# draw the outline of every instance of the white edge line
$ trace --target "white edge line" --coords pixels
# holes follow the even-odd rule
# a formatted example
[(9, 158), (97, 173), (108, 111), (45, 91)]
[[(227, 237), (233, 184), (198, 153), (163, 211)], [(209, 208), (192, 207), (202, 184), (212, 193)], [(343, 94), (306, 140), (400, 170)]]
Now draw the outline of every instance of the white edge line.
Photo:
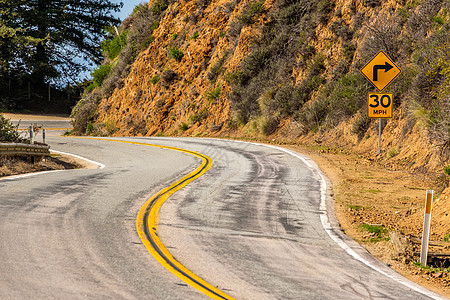
[[(25, 174), (15, 175), (2, 178), (0, 178), (0, 181), (15, 180), (19, 179), (26, 178), (43, 174), (58, 172), (64, 171), (66, 170), (52, 170), (48, 171), (44, 171)], [(60, 154), (62, 154), (74, 157), (88, 162), (94, 164), (98, 166), (98, 169), (102, 169), (105, 168), (105, 165), (77, 155), (54, 150), (50, 150), (50, 152)]]
[(104, 169), (106, 166), (104, 164), (88, 159), (78, 155), (64, 152), (54, 150), (50, 150), (50, 152), (60, 154), (67, 155), (83, 160), (96, 165), (98, 166), (98, 169)]
[(352, 257), (368, 266), (374, 270), (394, 280), (415, 291), (434, 299), (447, 299), (430, 290), (415, 283), (407, 279), (391, 269), (387, 269), (389, 267), (381, 265), (388, 270), (383, 270), (364, 258), (350, 247), (346, 242), (336, 233), (336, 229), (332, 226), (329, 220), (327, 201), (327, 185), (325, 177), (319, 169), (311, 164), (302, 156), (292, 151), (279, 147), (271, 145), (259, 144), (267, 147), (277, 149), (287, 153), (303, 161), (310, 169), (318, 174), (320, 178), (320, 191), (321, 195), (320, 208), (320, 219), (323, 227), (331, 239), (336, 243)]
[[(307, 167), (312, 171), (318, 174), (320, 178), (320, 192), (321, 196), (320, 203), (320, 219), (323, 227), (331, 239), (343, 249), (348, 254), (357, 260), (376, 271), (401, 284), (417, 292), (436, 300), (448, 299), (416, 283), (409, 280), (380, 262), (374, 258), (377, 263), (381, 265), (381, 268), (363, 257), (352, 248), (353, 247), (365, 251), (367, 251), (358, 244), (351, 246), (349, 246), (338, 232), (341, 228), (334, 228), (329, 221), (329, 210), (327, 204), (327, 185), (325, 177), (318, 167), (314, 166), (306, 159), (299, 154), (293, 151), (280, 147), (268, 144), (264, 144), (240, 141), (233, 141), (239, 143), (246, 143), (261, 146), (263, 146), (281, 151), (289, 154), (299, 159), (306, 164)], [(385, 268), (386, 270), (380, 269)]]
[(49, 171), (44, 171), (31, 173), (25, 174), (15, 175), (2, 178), (0, 178), (0, 182), (3, 181), (20, 179), (30, 177), (39, 175), (49, 173), (60, 172), (65, 170), (51, 170)]

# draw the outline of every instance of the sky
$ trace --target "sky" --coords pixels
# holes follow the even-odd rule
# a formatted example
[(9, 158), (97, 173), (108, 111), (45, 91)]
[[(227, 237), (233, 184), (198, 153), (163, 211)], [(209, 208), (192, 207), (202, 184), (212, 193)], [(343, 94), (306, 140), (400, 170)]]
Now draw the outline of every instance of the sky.
[[(142, 0), (123, 0), (124, 5), (122, 9), (117, 15), (122, 21), (131, 14), (134, 8), (141, 3), (148, 3), (148, 1)], [(118, 0), (111, 0), (111, 2), (115, 3), (119, 3), (122, 1)]]
[[(120, 12), (116, 13), (115, 15), (122, 21), (131, 14), (134, 8), (138, 5), (142, 3), (147, 3), (150, 1), (146, 0), (123, 0), (124, 5), (123, 6)], [(92, 70), (96, 67), (94, 64), (88, 64), (89, 66), (89, 70), (80, 73), (79, 78), (81, 80), (85, 78), (90, 79)], [(111, 0), (112, 3), (119, 3), (122, 1), (120, 0)]]

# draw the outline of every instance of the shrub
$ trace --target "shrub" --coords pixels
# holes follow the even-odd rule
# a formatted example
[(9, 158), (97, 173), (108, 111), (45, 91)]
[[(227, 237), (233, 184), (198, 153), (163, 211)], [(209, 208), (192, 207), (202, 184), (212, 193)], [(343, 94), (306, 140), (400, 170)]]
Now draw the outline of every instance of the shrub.
[(450, 234), (446, 234), (445, 236), (444, 234), (443, 241), (446, 242), (450, 242)]
[(328, 114), (330, 110), (327, 98), (319, 98), (308, 105), (304, 106), (302, 110), (299, 113), (297, 118), (299, 122), (303, 125), (306, 130), (309, 131), (317, 132), (325, 121)]
[(318, 3), (318, 8), (317, 10), (319, 14), (319, 19), (321, 23), (326, 23), (328, 20), (330, 16), (330, 14), (333, 10), (335, 6), (335, 4), (333, 1), (329, 0), (323, 0)]
[(150, 34), (149, 36), (142, 40), (142, 41), (140, 45), (140, 51), (146, 50), (154, 40), (154, 39), (153, 35)]
[(241, 22), (233, 20), (230, 24), (229, 28), (228, 33), (230, 37), (235, 38), (239, 37), (240, 34), (243, 27), (243, 25)]
[(153, 76), (150, 80), (150, 81), (153, 85), (158, 83), (159, 82), (161, 77), (159, 76), (161, 75), (157, 75)]
[(162, 76), (162, 80), (167, 84), (174, 80), (175, 79), (177, 74), (172, 70), (170, 69), (163, 72)]
[(182, 59), (184, 55), (184, 54), (179, 48), (175, 47), (169, 49), (169, 56), (174, 59), (178, 62), (180, 62)]
[(450, 165), (448, 165), (443, 168), (445, 174), (449, 175), (450, 177)]
[(211, 91), (206, 93), (207, 98), (210, 102), (211, 101), (218, 99), (220, 95), (221, 91), (221, 86), (219, 86), (215, 88)]
[(94, 126), (92, 121), (89, 121), (86, 128), (86, 132), (87, 134), (91, 134), (94, 130)]
[(1, 113), (0, 116), (0, 142), (6, 142), (25, 143), (23, 142), (29, 143), (29, 140), (20, 137), (20, 133), (17, 130), (19, 126), (19, 124), (14, 126), (10, 120), (5, 118)]
[(226, 73), (224, 77), (225, 80), (230, 84), (236, 86), (241, 84), (243, 79), (243, 75), (242, 71), (238, 70), (235, 71)]
[(279, 123), (279, 119), (272, 116), (267, 118), (262, 122), (261, 127), (262, 133), (265, 135), (269, 135), (273, 133), (277, 130)]
[(378, 6), (381, 5), (381, 4), (380, 0), (363, 0), (363, 4), (366, 6), (371, 7), (373, 8)]
[(193, 115), (189, 117), (189, 121), (193, 124), (197, 123), (201, 124), (203, 120), (207, 119), (209, 115), (209, 112), (207, 108), (205, 108), (202, 110), (197, 112)]
[(195, 40), (199, 37), (199, 33), (197, 32), (196, 32), (189, 38)]
[[(127, 42), (127, 40), (128, 30), (125, 30), (118, 36), (112, 39), (106, 40), (101, 43), (101, 48), (108, 58), (112, 60), (116, 58), (124, 47), (126, 46)], [(112, 30), (112, 34), (116, 34), (114, 30)]]
[(160, 23), (158, 21), (154, 21), (151, 27), (152, 30), (155, 30), (159, 27)]
[(346, 60), (351, 61), (353, 60), (353, 57), (356, 50), (356, 46), (352, 43), (347, 43), (349, 44), (344, 45), (343, 50), (343, 54)]
[(210, 80), (210, 82), (215, 82), (218, 76), (219, 76), (223, 69), (223, 65), (228, 55), (226, 54), (216, 62), (211, 68), (207, 75), (208, 80)]
[(245, 25), (249, 25), (249, 24), (253, 23), (254, 17), (255, 17), (261, 14), (265, 11), (265, 9), (263, 5), (265, 1), (262, 1), (254, 3), (253, 4), (249, 6), (245, 12), (238, 18), (241, 23)]
[(99, 103), (101, 99), (101, 93), (95, 90), (88, 94), (84, 95), (82, 99), (78, 102), (72, 111), (71, 115), (73, 128), (74, 128), (74, 132), (80, 134), (85, 133), (87, 128), (88, 122), (93, 120), (96, 115), (96, 111)]
[(168, 8), (168, 3), (165, 1), (158, 1), (156, 2), (155, 2), (151, 9), (152, 13), (156, 14), (157, 15), (161, 14), (164, 11)]
[(183, 122), (179, 127), (180, 131), (184, 132), (188, 130), (189, 129), (189, 125), (187, 123)]
[(106, 77), (110, 72), (112, 67), (108, 64), (103, 64), (105, 65), (101, 65), (100, 67), (93, 71), (93, 73), (91, 74), (93, 78), (93, 82), (96, 87), (97, 87), (101, 86), (103, 82)]

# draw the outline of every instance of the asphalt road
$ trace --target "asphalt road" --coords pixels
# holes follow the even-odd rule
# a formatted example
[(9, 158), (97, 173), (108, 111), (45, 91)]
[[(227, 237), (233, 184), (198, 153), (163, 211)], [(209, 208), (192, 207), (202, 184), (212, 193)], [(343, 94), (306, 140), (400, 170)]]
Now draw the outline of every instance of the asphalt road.
[[(125, 138), (119, 140), (172, 146), (200, 152), (212, 158), (213, 166), (208, 172), (170, 197), (160, 211), (158, 234), (162, 242), (174, 257), (188, 269), (233, 298), (240, 299), (430, 299), (438, 296), (403, 279), (372, 258), (363, 250), (340, 233), (332, 214), (326, 181), (310, 160), (296, 157), (281, 150), (260, 145), (222, 140), (183, 138)], [(198, 167), (200, 160), (188, 154), (155, 147), (109, 141), (59, 137), (51, 134), (47, 137), (53, 149), (80, 155), (106, 165), (104, 169), (60, 171), (11, 180), (0, 180), (0, 299), (138, 299), (209, 299), (205, 295), (176, 277), (152, 257), (136, 233), (136, 216), (140, 208), (148, 198)]]

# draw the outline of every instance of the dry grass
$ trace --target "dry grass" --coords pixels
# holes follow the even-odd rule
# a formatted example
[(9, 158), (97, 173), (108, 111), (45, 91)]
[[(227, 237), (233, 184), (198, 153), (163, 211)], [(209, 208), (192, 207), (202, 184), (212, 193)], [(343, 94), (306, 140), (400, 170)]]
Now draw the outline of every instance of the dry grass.
[(9, 176), (29, 173), (42, 171), (59, 170), (80, 168), (81, 166), (75, 162), (69, 161), (64, 157), (57, 155), (52, 155), (43, 159), (34, 163), (33, 164), (32, 160), (26, 157), (0, 157), (0, 177), (4, 177)]

